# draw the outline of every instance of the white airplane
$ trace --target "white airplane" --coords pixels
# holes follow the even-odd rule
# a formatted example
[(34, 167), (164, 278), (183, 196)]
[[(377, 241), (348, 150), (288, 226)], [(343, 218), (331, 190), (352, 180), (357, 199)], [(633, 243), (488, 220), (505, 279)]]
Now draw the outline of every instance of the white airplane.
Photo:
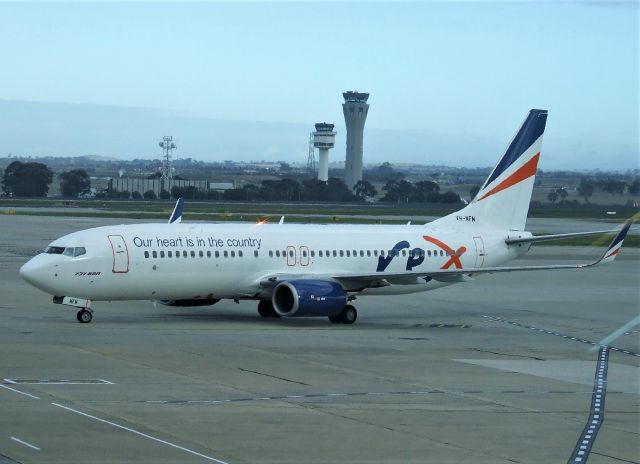
[(200, 306), (214, 304), (221, 299), (258, 300), (258, 313), (264, 317), (328, 317), (331, 322), (351, 324), (357, 319), (356, 309), (349, 303), (359, 295), (391, 295), (421, 292), (471, 280), (476, 276), (487, 273), (585, 268), (613, 261), (633, 221), (627, 221), (601, 257), (592, 263), (536, 266), (501, 267), (507, 262), (527, 252), (535, 241), (552, 240), (610, 232), (606, 231), (536, 236), (524, 230), (548, 111), (534, 109), (530, 112), (473, 201), (461, 210), (425, 225), (308, 225), (280, 224), (185, 224), (180, 222), (183, 202), (179, 200), (168, 224), (141, 224), (98, 227), (73, 233), (58, 239), (20, 268), (21, 277), (39, 289), (53, 295), (53, 302), (78, 307), (77, 319), (84, 324), (92, 320), (91, 301), (134, 300), (154, 300), (170, 306)]

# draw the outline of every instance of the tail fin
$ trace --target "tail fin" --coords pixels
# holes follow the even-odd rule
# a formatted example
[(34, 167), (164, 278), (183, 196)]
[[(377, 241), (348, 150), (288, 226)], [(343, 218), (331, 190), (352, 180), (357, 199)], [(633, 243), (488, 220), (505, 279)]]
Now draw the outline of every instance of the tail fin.
[(172, 213), (168, 222), (169, 224), (176, 223), (180, 223), (184, 207), (184, 200), (181, 196), (177, 201)]
[(508, 146), (505, 152), (471, 203), (460, 212), (454, 213), (451, 217), (473, 218), (473, 221), (511, 230), (524, 230), (541, 148), (542, 140), (548, 114), (546, 110), (531, 109), (518, 131)]

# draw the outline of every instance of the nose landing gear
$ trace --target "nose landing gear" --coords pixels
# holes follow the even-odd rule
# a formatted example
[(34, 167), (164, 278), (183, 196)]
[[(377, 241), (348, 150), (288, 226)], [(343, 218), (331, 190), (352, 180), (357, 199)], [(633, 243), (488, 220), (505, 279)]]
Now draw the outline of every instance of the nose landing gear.
[(77, 318), (78, 322), (83, 323), (87, 323), (91, 322), (92, 318), (92, 311), (88, 309), (82, 309), (77, 312)]
[(93, 311), (90, 309), (91, 305), (91, 300), (65, 296), (53, 296), (53, 303), (57, 304), (61, 304), (74, 307), (79, 308), (76, 317), (78, 322), (83, 323), (88, 323), (92, 321)]

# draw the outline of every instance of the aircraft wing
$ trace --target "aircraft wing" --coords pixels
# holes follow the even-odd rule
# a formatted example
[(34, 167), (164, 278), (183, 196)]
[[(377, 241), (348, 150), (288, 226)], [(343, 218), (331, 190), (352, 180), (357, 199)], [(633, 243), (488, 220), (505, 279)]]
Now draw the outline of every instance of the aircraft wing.
[(507, 238), (504, 242), (510, 245), (512, 244), (527, 243), (533, 243), (541, 241), (545, 241), (560, 240), (572, 238), (590, 236), (610, 233), (614, 233), (618, 230), (614, 229), (612, 230), (592, 231), (588, 232), (568, 233), (562, 234), (546, 235), (536, 236), (521, 238)]
[(378, 287), (395, 283), (419, 283), (418, 279), (429, 280), (433, 279), (444, 282), (459, 282), (467, 280), (476, 275), (509, 272), (569, 269), (578, 269), (592, 267), (600, 264), (612, 262), (620, 249), (634, 219), (628, 219), (603, 254), (596, 260), (590, 263), (578, 264), (567, 264), (532, 266), (492, 267), (426, 271), (386, 272), (381, 272), (365, 274), (355, 274), (351, 273), (335, 274), (330, 277), (344, 283), (347, 287), (354, 288), (361, 284), (364, 288), (371, 287)]

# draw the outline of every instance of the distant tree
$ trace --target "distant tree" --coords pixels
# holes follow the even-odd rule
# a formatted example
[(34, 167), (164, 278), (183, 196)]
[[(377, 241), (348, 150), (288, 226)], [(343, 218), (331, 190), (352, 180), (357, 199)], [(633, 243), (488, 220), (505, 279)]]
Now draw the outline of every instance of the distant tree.
[(558, 194), (556, 190), (554, 189), (550, 191), (547, 196), (548, 200), (552, 203), (554, 203), (556, 202), (558, 198)]
[(175, 198), (179, 198), (181, 197), (185, 199), (197, 199), (201, 197), (200, 193), (197, 187), (189, 185), (187, 186), (173, 186), (171, 189), (171, 197)]
[(640, 195), (640, 179), (636, 178), (633, 182), (629, 184), (629, 186), (628, 190), (630, 194), (636, 196)]
[(257, 185), (253, 184), (246, 184), (242, 187), (245, 192), (246, 198), (247, 201), (251, 201), (260, 200), (260, 189)]
[(232, 189), (228, 189), (223, 192), (222, 199), (225, 200), (235, 200), (237, 201), (246, 200), (246, 191), (242, 188), (236, 188)]
[(479, 185), (475, 185), (471, 187), (469, 191), (471, 201), (472, 200), (476, 197), (476, 196), (480, 190), (481, 186)]
[(447, 191), (440, 195), (439, 196), (439, 202), (442, 203), (450, 203), (448, 204), (456, 203), (460, 203), (462, 202), (459, 195), (456, 193), (451, 191)]
[(153, 200), (157, 198), (157, 197), (154, 190), (146, 190), (143, 195), (144, 199), (148, 199)]
[(127, 190), (122, 191), (118, 192), (118, 198), (125, 199), (130, 199), (131, 195), (131, 193)]
[(167, 190), (163, 189), (160, 191), (159, 198), (162, 199), (170, 199), (170, 194)]
[(556, 191), (557, 194), (559, 199), (562, 201), (564, 201), (568, 195), (568, 192), (563, 188), (558, 188)]
[(588, 202), (588, 198), (592, 196), (594, 192), (595, 186), (595, 182), (586, 178), (582, 178), (578, 187), (577, 186), (577, 191), (580, 196), (584, 197), (585, 201)]
[(60, 176), (61, 180), (60, 187), (62, 195), (66, 197), (76, 197), (81, 193), (89, 191), (91, 184), (90, 178), (85, 169), (75, 169), (70, 171), (61, 173)]
[(159, 171), (156, 172), (147, 176), (147, 179), (158, 179), (162, 177), (162, 173)]
[(353, 189), (354, 193), (361, 201), (365, 201), (369, 198), (375, 197), (378, 193), (374, 186), (366, 180), (359, 180), (355, 185)]
[(439, 195), (440, 187), (437, 182), (432, 181), (424, 180), (415, 183), (412, 195), (409, 201), (414, 202), (437, 202)]
[(414, 188), (410, 182), (403, 180), (398, 181), (394, 180), (390, 181), (382, 188), (386, 193), (382, 200), (383, 201), (401, 203), (408, 203), (413, 196)]
[(133, 191), (131, 195), (132, 199), (137, 200), (142, 199), (142, 194), (138, 191)]
[(610, 178), (605, 179), (597, 181), (597, 186), (602, 190), (611, 194), (616, 194), (623, 195), (627, 187), (626, 182)]
[(19, 161), (15, 161), (8, 165), (4, 172), (2, 180), (3, 190), (6, 193), (21, 197), (30, 196), (39, 197), (46, 196), (53, 177), (52, 171), (44, 164), (36, 162), (31, 162), (23, 163)]

